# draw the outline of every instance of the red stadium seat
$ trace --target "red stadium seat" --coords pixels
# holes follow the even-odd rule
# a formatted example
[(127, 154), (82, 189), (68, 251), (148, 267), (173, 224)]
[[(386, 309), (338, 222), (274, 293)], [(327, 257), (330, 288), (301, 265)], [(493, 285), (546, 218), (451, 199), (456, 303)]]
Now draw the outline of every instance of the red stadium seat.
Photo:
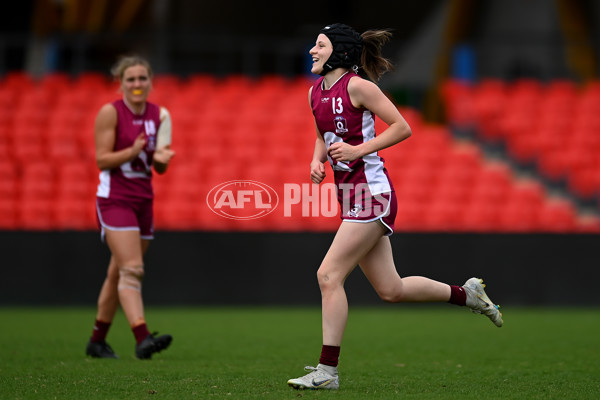
[(512, 182), (512, 175), (510, 169), (507, 165), (500, 163), (490, 163), (483, 166), (476, 175), (471, 190), (471, 202), (477, 202), (495, 204), (501, 204), (505, 202), (508, 197)]
[(20, 93), (16, 90), (14, 88), (8, 87), (4, 85), (0, 81), (0, 110), (7, 111), (11, 112), (16, 106), (16, 104), (20, 97)]
[(196, 229), (207, 231), (236, 231), (240, 230), (240, 225), (239, 221), (218, 215), (206, 206), (196, 205), (196, 207), (198, 222)]
[(93, 93), (96, 91), (101, 91), (105, 89), (111, 82), (108, 76), (99, 72), (95, 72), (87, 71), (88, 72), (83, 72), (76, 76), (73, 81), (74, 89), (81, 89)]
[(576, 228), (577, 232), (586, 233), (600, 233), (600, 216), (591, 214), (593, 215), (585, 215), (577, 217), (577, 223)]
[(54, 216), (54, 228), (61, 230), (86, 230), (93, 229), (97, 226), (96, 219), (96, 210), (94, 202), (85, 198), (81, 199), (77, 198), (60, 198), (55, 201), (53, 206)]
[(153, 77), (153, 88), (148, 97), (149, 101), (154, 102), (162, 106), (169, 108), (171, 108), (171, 103), (180, 93), (181, 81), (178, 76), (170, 74), (160, 74)]
[(81, 161), (73, 161), (57, 165), (57, 170), (56, 177), (57, 181), (56, 186), (56, 195), (58, 199), (64, 199), (71, 198), (78, 199), (93, 200), (96, 192), (96, 188), (98, 184), (98, 171), (92, 163)]
[(12, 154), (15, 159), (22, 164), (30, 163), (31, 161), (38, 162), (46, 158), (46, 153), (45, 144), (42, 138), (41, 132), (41, 128), (30, 126), (25, 126), (21, 127), (13, 127)]
[(54, 104), (53, 102), (55, 98), (55, 92), (48, 90), (44, 90), (43, 87), (36, 85), (35, 87), (21, 94), (19, 103), (17, 105), (20, 109), (25, 110), (29, 112), (47, 112)]
[(498, 123), (501, 119), (502, 112), (507, 98), (507, 87), (505, 83), (497, 79), (485, 79), (480, 82), (475, 89), (474, 98), (474, 109), (479, 133), (486, 139), (492, 141), (497, 141), (501, 139), (503, 135)]
[(500, 230), (500, 215), (502, 206), (499, 204), (489, 203), (481, 201), (473, 201), (473, 202), (465, 204), (465, 210), (462, 219), (463, 228), (465, 231), (476, 232), (492, 232)]
[(24, 165), (23, 168), (21, 186), (21, 200), (46, 199), (51, 199), (55, 192), (55, 187), (54, 172), (49, 164), (39, 161)]
[(57, 138), (47, 143), (46, 147), (48, 156), (52, 160), (60, 162), (71, 161), (76, 161), (82, 158), (80, 147), (78, 143), (75, 140), (67, 138)]
[(441, 201), (453, 205), (464, 205), (469, 199), (472, 186), (470, 182), (462, 181), (455, 179), (442, 178), (435, 187), (433, 192), (433, 196), (437, 201)]
[(11, 230), (20, 228), (19, 220), (18, 219), (17, 200), (13, 196), (9, 197), (0, 197), (0, 230)]
[(152, 80), (153, 82), (153, 88), (164, 88), (177, 90), (182, 83), (181, 79), (178, 75), (165, 73), (161, 73), (155, 75)]
[(49, 72), (43, 75), (39, 83), (39, 87), (44, 91), (55, 95), (69, 90), (72, 83), (71, 77), (67, 73), (55, 71)]
[(509, 201), (520, 204), (524, 207), (531, 207), (540, 208), (545, 200), (545, 189), (539, 182), (532, 180), (523, 180), (515, 183), (512, 188), (509, 194)]
[(508, 94), (511, 100), (512, 101), (516, 101), (519, 103), (537, 103), (542, 96), (542, 85), (540, 81), (533, 79), (521, 78), (514, 81), (508, 88)]
[(532, 232), (543, 230), (540, 220), (540, 211), (543, 206), (545, 197), (544, 190), (539, 183), (532, 181), (522, 181), (513, 186), (510, 190), (501, 211), (499, 218), (499, 227), (502, 231), (513, 232)]
[(22, 71), (10, 71), (5, 74), (4, 79), (0, 82), (2, 86), (17, 90), (22, 92), (30, 90), (35, 88), (35, 82), (33, 78), (29, 73)]
[(294, 225), (294, 223), (289, 227), (294, 227), (294, 230), (316, 232), (336, 232), (340, 225), (342, 221), (338, 214), (335, 216), (330, 217), (328, 216), (308, 217), (304, 217), (304, 221), (300, 221), (300, 225)]
[(0, 171), (2, 171), (2, 177), (0, 180), (0, 198), (16, 199), (18, 195), (19, 180), (19, 176), (17, 166), (12, 162), (5, 159), (0, 161)]
[(531, 163), (535, 161), (537, 156), (539, 153), (541, 148), (539, 138), (535, 130), (529, 129), (522, 129), (518, 128), (519, 132), (515, 134), (509, 134), (510, 138), (507, 144), (507, 148), (511, 156), (516, 160), (522, 163)]
[(499, 228), (501, 231), (514, 233), (529, 232), (535, 232), (540, 230), (538, 213), (539, 215), (539, 209), (529, 205), (525, 205), (517, 201), (509, 201), (503, 208), (499, 216)]
[(421, 203), (421, 202), (406, 198), (398, 194), (397, 191), (398, 209), (395, 225), (395, 229), (398, 231), (408, 232), (415, 231), (422, 231), (426, 230), (425, 219), (427, 212), (427, 204)]
[(417, 166), (413, 166), (402, 171), (402, 173), (399, 178), (394, 180), (394, 184), (397, 197), (401, 197), (410, 201), (414, 201), (422, 203), (426, 203), (434, 196), (435, 190), (435, 183), (437, 178), (433, 170), (429, 168)]
[(470, 186), (483, 165), (483, 158), (478, 147), (472, 144), (466, 143), (460, 143), (452, 147), (439, 169), (438, 178), (440, 184), (447, 183), (451, 183), (457, 186)]
[(155, 225), (157, 229), (176, 230), (186, 230), (203, 229), (200, 221), (201, 203), (197, 200), (174, 197), (170, 197), (155, 203)]
[(182, 83), (185, 87), (189, 88), (189, 93), (195, 93), (200, 96), (207, 92), (212, 90), (216, 87), (218, 83), (218, 79), (214, 76), (209, 74), (196, 73), (191, 75)]
[[(0, 155), (0, 159), (4, 160), (8, 160), (12, 162), (13, 154), (13, 147), (11, 143), (8, 138), (1, 137), (2, 133), (0, 132)], [(3, 130), (0, 127), (0, 131)]]
[(571, 191), (587, 199), (593, 198), (600, 195), (600, 166), (596, 166), (579, 170), (571, 175), (568, 180), (568, 186)]
[(540, 210), (540, 228), (545, 231), (554, 232), (572, 232), (576, 230), (577, 218), (575, 208), (571, 202), (564, 200), (553, 199), (546, 202), (544, 204)]
[(25, 197), (18, 202), (17, 207), (18, 213), (20, 217), (20, 228), (27, 230), (50, 230), (55, 228), (54, 209), (54, 200), (50, 197)]
[(448, 122), (454, 125), (464, 127), (473, 126), (476, 120), (474, 103), (473, 98), (473, 86), (469, 83), (456, 80), (446, 80), (441, 87), (441, 96), (444, 100)]
[(461, 206), (461, 204), (448, 201), (444, 199), (434, 199), (428, 206), (424, 215), (423, 219), (426, 229), (438, 232), (455, 231), (459, 231), (463, 229), (463, 213), (465, 212), (465, 208)]

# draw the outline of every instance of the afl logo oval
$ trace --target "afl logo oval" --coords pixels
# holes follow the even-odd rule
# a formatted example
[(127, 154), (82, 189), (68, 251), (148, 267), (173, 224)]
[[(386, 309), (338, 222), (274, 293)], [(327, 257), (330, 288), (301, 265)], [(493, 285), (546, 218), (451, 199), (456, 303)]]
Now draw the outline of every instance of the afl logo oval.
[(240, 220), (247, 220), (260, 218), (269, 214), (274, 211), (278, 204), (278, 196), (274, 189), (264, 183), (248, 180), (236, 180), (222, 183), (212, 188), (209, 192), (206, 199), (208, 207), (215, 213), (225, 218)]

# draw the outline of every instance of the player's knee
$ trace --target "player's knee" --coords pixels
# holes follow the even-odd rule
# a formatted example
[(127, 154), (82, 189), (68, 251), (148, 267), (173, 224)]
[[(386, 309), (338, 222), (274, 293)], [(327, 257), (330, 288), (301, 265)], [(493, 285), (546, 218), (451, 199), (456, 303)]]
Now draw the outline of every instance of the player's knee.
[(381, 300), (388, 303), (398, 303), (404, 301), (403, 296), (403, 292), (401, 288), (391, 286), (384, 288), (376, 289), (376, 291)]
[(319, 268), (317, 272), (317, 278), (318, 282), (321, 292), (325, 292), (341, 284), (336, 278), (334, 274), (332, 274), (323, 268)]
[(144, 272), (143, 266), (127, 266), (119, 268), (119, 275), (118, 290), (127, 289), (132, 289), (137, 291), (141, 291)]
[(397, 303), (402, 301), (400, 295), (392, 292), (378, 292), (378, 294), (381, 300), (388, 303)]

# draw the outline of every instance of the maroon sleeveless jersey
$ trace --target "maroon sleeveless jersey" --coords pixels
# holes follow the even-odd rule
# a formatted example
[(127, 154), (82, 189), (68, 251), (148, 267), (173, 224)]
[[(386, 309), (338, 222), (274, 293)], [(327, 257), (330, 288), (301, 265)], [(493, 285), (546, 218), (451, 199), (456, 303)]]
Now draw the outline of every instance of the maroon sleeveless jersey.
[(125, 163), (113, 169), (101, 171), (97, 193), (97, 197), (119, 199), (144, 198), (153, 199), (153, 192), (151, 180), (152, 176), (151, 166), (156, 144), (156, 134), (160, 125), (160, 109), (158, 105), (147, 102), (143, 113), (139, 115), (133, 113), (123, 100), (117, 100), (112, 103), (117, 112), (117, 119), (116, 134), (114, 150), (117, 151), (132, 146), (136, 138), (143, 132), (146, 137), (146, 144), (136, 159)]
[(328, 160), (333, 169), (335, 183), (338, 188), (338, 199), (341, 204), (353, 204), (366, 195), (372, 196), (393, 191), (393, 187), (384, 165), (384, 161), (376, 152), (366, 155), (351, 162), (341, 162), (333, 160), (329, 155), (329, 148), (333, 143), (344, 142), (354, 146), (369, 141), (375, 137), (375, 117), (367, 108), (355, 108), (351, 102), (348, 92), (348, 83), (352, 77), (359, 77), (356, 73), (348, 72), (338, 79), (330, 89), (323, 89), (323, 77), (317, 80), (312, 89), (311, 96), (311, 105), (318, 130), (323, 136), (328, 153)]

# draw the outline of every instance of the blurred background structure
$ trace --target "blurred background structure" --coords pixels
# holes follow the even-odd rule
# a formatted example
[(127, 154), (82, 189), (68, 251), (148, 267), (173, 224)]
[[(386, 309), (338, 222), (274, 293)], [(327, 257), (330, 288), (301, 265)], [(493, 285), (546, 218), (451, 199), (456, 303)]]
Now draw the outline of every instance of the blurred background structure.
[[(149, 59), (155, 71), (154, 90), (150, 99), (172, 110), (176, 156), (168, 175), (155, 178), (157, 230), (199, 232), (282, 232), (300, 235), (335, 232), (339, 218), (284, 216), (282, 207), (263, 219), (235, 222), (212, 213), (206, 205), (206, 195), (215, 185), (231, 180), (254, 180), (266, 183), (282, 194), (284, 183), (305, 183), (314, 140), (314, 127), (306, 96), (312, 81), (309, 52), (321, 27), (332, 22), (344, 22), (361, 31), (373, 28), (393, 28), (394, 38), (384, 49), (397, 68), (382, 79), (379, 86), (394, 99), (413, 129), (413, 138), (383, 153), (399, 198), (398, 233), (407, 235), (432, 234), (435, 243), (446, 240), (441, 234), (464, 234), (468, 244), (480, 235), (503, 235), (498, 245), (522, 243), (523, 235), (567, 235), (569, 244), (580, 235), (586, 243), (600, 232), (600, 3), (592, 0), (424, 0), (416, 2), (389, 2), (371, 6), (360, 0), (324, 0), (313, 5), (296, 2), (161, 0), (38, 0), (13, 3), (14, 11), (0, 15), (0, 228), (6, 236), (18, 232), (93, 232), (96, 225), (94, 203), (97, 172), (94, 161), (93, 120), (100, 106), (119, 95), (107, 72), (119, 55), (137, 53)], [(532, 240), (530, 249), (540, 263), (564, 262), (574, 251), (572, 268), (585, 270), (594, 260), (592, 250), (578, 242), (557, 258), (544, 240)], [(516, 257), (510, 267), (519, 270), (527, 258)], [(485, 245), (486, 252), (505, 251)]]

